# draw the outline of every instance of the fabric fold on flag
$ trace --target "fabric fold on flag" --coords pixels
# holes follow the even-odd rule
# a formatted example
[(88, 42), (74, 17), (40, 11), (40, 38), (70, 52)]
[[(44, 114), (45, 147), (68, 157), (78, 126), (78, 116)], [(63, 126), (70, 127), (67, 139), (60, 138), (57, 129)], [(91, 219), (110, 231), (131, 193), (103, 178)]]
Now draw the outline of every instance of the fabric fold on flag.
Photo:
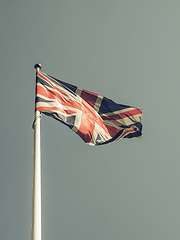
[(56, 119), (66, 125), (82, 138), (88, 145), (100, 145), (112, 142), (124, 138), (137, 138), (142, 136), (142, 126), (141, 122), (142, 116), (142, 112), (140, 109), (130, 106), (115, 103), (115, 102), (107, 98), (80, 88), (52, 77), (42, 72), (37, 72), (36, 83), (36, 110)]

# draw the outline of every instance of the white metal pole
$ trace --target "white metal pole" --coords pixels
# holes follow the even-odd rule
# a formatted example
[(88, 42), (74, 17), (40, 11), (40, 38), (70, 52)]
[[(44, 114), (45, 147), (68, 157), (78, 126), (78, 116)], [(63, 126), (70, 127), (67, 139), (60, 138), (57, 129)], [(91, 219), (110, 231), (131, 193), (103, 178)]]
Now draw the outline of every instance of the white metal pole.
[[(35, 111), (34, 130), (34, 147), (33, 166), (33, 177), (32, 196), (32, 211), (31, 240), (41, 240), (41, 161), (40, 142), (40, 123), (41, 115), (40, 111)], [(33, 67), (36, 69), (36, 77), (37, 75), (37, 71), (38, 73), (41, 68), (41, 64), (37, 64)]]

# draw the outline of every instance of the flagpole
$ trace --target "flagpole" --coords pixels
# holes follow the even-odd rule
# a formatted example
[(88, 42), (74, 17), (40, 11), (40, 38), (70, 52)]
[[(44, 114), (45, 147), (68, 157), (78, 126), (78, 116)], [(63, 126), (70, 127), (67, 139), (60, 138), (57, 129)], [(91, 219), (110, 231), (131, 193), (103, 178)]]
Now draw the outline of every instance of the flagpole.
[[(41, 161), (40, 142), (40, 123), (41, 115), (40, 111), (35, 111), (35, 118), (33, 126), (34, 130), (34, 146), (33, 165), (33, 177), (32, 196), (32, 209), (31, 236), (31, 240), (41, 240)], [(36, 69), (36, 77), (41, 68), (41, 64), (35, 64), (34, 68)]]

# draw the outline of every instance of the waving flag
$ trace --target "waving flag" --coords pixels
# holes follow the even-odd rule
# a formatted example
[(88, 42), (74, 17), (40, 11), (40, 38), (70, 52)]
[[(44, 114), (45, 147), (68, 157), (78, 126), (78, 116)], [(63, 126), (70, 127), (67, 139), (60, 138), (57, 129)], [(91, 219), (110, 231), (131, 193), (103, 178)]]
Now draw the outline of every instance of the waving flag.
[(142, 136), (142, 126), (141, 121), (142, 115), (142, 111), (134, 107), (118, 104), (107, 98), (72, 85), (56, 79), (40, 71), (37, 72), (36, 95), (36, 109), (45, 114), (58, 120), (66, 125), (75, 132), (89, 145), (102, 145), (123, 138), (136, 138)]

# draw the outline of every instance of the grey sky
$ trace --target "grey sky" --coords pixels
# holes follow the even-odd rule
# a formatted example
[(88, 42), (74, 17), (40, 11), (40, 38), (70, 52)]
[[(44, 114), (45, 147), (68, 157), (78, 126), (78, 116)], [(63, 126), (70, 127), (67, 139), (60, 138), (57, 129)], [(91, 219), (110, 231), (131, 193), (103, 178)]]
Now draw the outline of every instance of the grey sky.
[(179, 127), (180, 115), (179, 107), (180, 67), (180, 32), (179, 28), (180, 16), (179, 12), (180, 2), (176, 0), (154, 0), (150, 1), (130, 0), (95, 0), (88, 1), (58, 0), (19, 0), (13, 1), (1, 0), (0, 6), (1, 52), (0, 64), (1, 76), (0, 101), (1, 108), (0, 181), (0, 239), (30, 239), (31, 235), (32, 174), (33, 150), (33, 131), (31, 127), (34, 115), (35, 63), (40, 62), (42, 66), (42, 71), (53, 76), (93, 92), (98, 93), (120, 103), (134, 106), (143, 110), (143, 138), (135, 140), (124, 139), (108, 145), (96, 147), (88, 146), (75, 134), (66, 127), (53, 119), (43, 115), (41, 122), (42, 165), (42, 239), (85, 240), (178, 240), (180, 236), (179, 224), (180, 220), (180, 173)]

